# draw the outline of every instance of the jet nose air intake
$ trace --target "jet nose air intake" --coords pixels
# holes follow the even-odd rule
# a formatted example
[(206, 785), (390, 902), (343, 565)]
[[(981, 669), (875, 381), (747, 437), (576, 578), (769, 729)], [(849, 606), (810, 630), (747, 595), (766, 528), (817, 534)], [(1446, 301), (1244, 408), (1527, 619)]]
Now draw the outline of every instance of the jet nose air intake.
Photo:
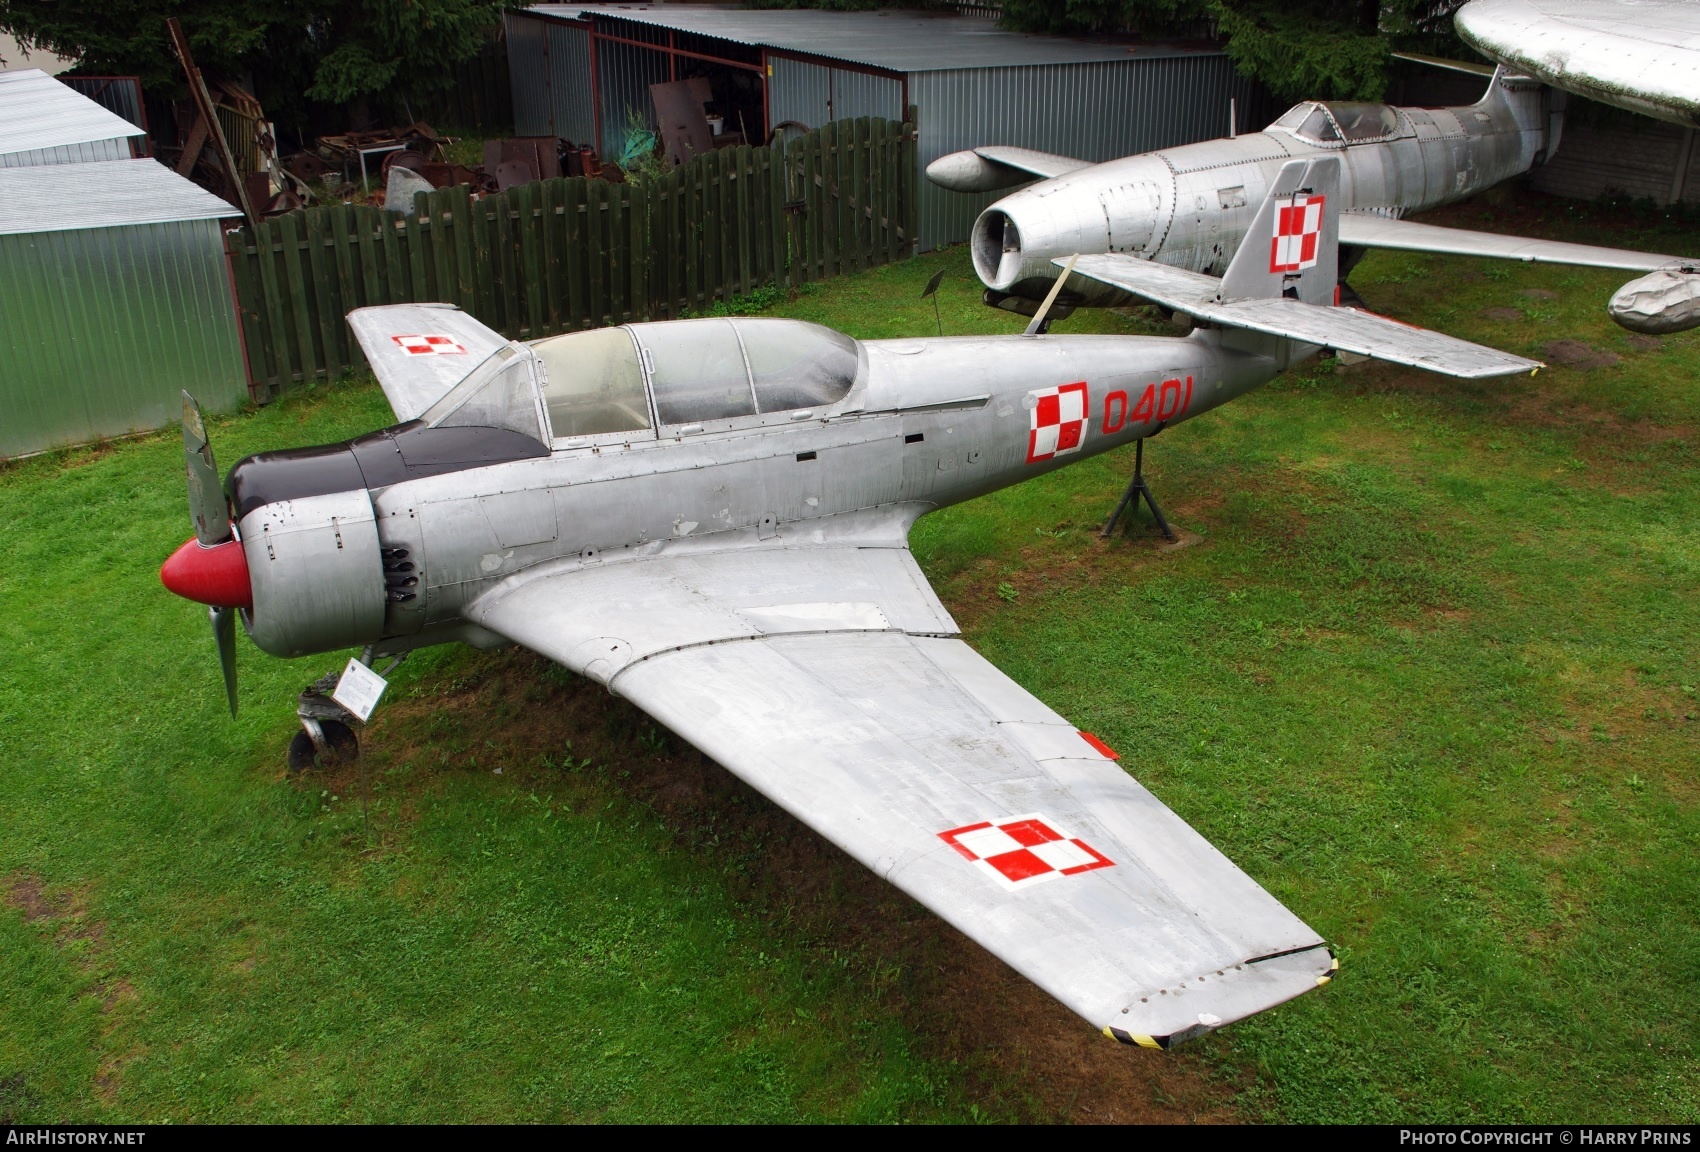
[(971, 253), (977, 274), (988, 287), (1007, 291), (1018, 277), (1021, 269), (1022, 244), (1019, 230), (1014, 220), (1002, 210), (994, 208), (983, 212), (975, 224), (971, 244)]
[(252, 608), (253, 599), (249, 571), (241, 544), (233, 539), (205, 547), (195, 538), (190, 538), (165, 561), (160, 570), (161, 583), (173, 593), (187, 599), (212, 606), (228, 608)]

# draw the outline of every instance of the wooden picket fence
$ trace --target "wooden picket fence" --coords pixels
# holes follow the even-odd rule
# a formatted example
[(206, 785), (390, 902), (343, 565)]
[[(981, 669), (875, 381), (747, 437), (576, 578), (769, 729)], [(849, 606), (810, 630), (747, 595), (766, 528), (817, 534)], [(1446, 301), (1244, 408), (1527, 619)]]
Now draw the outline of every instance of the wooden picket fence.
[(261, 401), (305, 380), (336, 377), (365, 361), (343, 318), (357, 307), (414, 302), (451, 302), (512, 339), (526, 340), (591, 327), (699, 313), (763, 286), (787, 287), (895, 261), (915, 251), (917, 167), (913, 124), (865, 118), (834, 122), (782, 146), (717, 149), (650, 181), (620, 184), (581, 178), (549, 179), (474, 200), (465, 186), (418, 194), (411, 215), (348, 204), (295, 212), (226, 234), (253, 392)]

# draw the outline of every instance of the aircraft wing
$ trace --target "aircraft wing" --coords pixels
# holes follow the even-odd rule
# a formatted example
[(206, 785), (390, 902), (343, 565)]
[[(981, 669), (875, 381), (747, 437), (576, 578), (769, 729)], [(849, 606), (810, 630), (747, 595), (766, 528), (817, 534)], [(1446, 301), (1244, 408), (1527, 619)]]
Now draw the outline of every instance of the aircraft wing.
[(1045, 179), (1056, 177), (1084, 168), (1093, 166), (1093, 162), (1011, 146), (987, 146), (974, 149), (976, 154), (995, 163), (1020, 170)]
[(943, 155), (928, 164), (925, 171), (929, 180), (942, 187), (959, 192), (986, 192), (1021, 184), (1035, 177), (1047, 179), (1092, 166), (1091, 162), (1011, 146), (987, 146)]
[(1690, 128), (1700, 121), (1700, 9), (1690, 0), (1472, 0), (1457, 11), (1454, 22), (1461, 37), (1484, 55), (1552, 86)]
[[(1006, 962), (1095, 1026), (1127, 1042), (1164, 1048), (1289, 999), (1328, 980), (1336, 964), (1323, 940), (1140, 785), (1103, 747), (969, 649), (903, 544), (913, 514), (840, 530), (809, 525), (798, 539), (669, 541), (623, 561), (582, 565), (576, 560), (537, 575), (520, 574), (476, 602), (470, 619), (607, 685)], [(997, 1005), (987, 1004), (987, 1024), (996, 1027)]]
[(1219, 298), (1222, 280), (1123, 254), (1079, 255), (1073, 272), (1128, 291), (1177, 312), (1226, 327), (1250, 330), (1463, 378), (1483, 378), (1537, 370), (1541, 363), (1353, 308), (1318, 306), (1283, 297), (1223, 301)]
[(1457, 229), (1354, 213), (1342, 213), (1339, 219), (1339, 243), (1359, 246), (1509, 259), (1528, 262), (1647, 271), (1691, 265), (1696, 262), (1679, 257)]
[(348, 322), (399, 421), (416, 419), (509, 340), (451, 304), (424, 303), (366, 307), (348, 313)]

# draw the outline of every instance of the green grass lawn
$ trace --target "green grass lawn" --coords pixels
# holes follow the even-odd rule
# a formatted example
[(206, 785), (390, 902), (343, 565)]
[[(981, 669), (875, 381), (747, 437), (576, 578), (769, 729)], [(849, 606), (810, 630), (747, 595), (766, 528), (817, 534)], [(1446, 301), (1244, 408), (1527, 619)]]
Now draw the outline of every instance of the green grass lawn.
[[(281, 768), (297, 690), (340, 659), (273, 660), (241, 641), (242, 718), (229, 721), (203, 615), (158, 587), (156, 566), (189, 532), (175, 434), (41, 458), (0, 469), (0, 1083), (0, 1120), (1168, 1119), (1700, 1121), (1700, 784), (1697, 779), (1700, 606), (1700, 338), (1631, 341), (1602, 310), (1623, 274), (1372, 253), (1352, 279), (1374, 309), (1546, 360), (1568, 339), (1616, 362), (1469, 384), (1378, 365), (1305, 364), (1264, 390), (1152, 440), (1146, 464), (1164, 509), (1201, 543), (1161, 553), (1148, 534), (1101, 543), (1093, 531), (1124, 485), (1131, 452), (1096, 459), (920, 521), (914, 550), (973, 643), (1007, 673), (1122, 752), (1124, 766), (1339, 948), (1344, 969), (1330, 987), (1169, 1055), (1115, 1046), (621, 702), (523, 652), (426, 651), (402, 667), (368, 735), (369, 835), (358, 774), (292, 779)], [(1019, 331), (1021, 320), (984, 309), (960, 248), (821, 286), (773, 309), (874, 338), (933, 330), (920, 287), (941, 266), (945, 332)], [(376, 386), (359, 380), (212, 424), (221, 464), (254, 450), (339, 439), (387, 422)], [(1496, 225), (1478, 205), (1445, 220), (1676, 251), (1700, 251), (1700, 234), (1530, 201)], [(1144, 314), (1079, 314), (1056, 331), (1158, 331)]]

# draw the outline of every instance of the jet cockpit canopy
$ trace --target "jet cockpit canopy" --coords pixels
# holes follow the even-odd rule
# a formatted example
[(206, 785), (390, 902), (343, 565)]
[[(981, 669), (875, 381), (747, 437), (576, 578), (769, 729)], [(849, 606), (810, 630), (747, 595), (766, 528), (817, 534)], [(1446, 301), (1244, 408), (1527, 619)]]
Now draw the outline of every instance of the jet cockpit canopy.
[(1308, 101), (1296, 105), (1272, 124), (1270, 128), (1286, 131), (1307, 142), (1326, 146), (1342, 144), (1351, 145), (1387, 140), (1398, 136), (1401, 130), (1400, 115), (1393, 106), (1369, 102), (1337, 101), (1324, 102)]

